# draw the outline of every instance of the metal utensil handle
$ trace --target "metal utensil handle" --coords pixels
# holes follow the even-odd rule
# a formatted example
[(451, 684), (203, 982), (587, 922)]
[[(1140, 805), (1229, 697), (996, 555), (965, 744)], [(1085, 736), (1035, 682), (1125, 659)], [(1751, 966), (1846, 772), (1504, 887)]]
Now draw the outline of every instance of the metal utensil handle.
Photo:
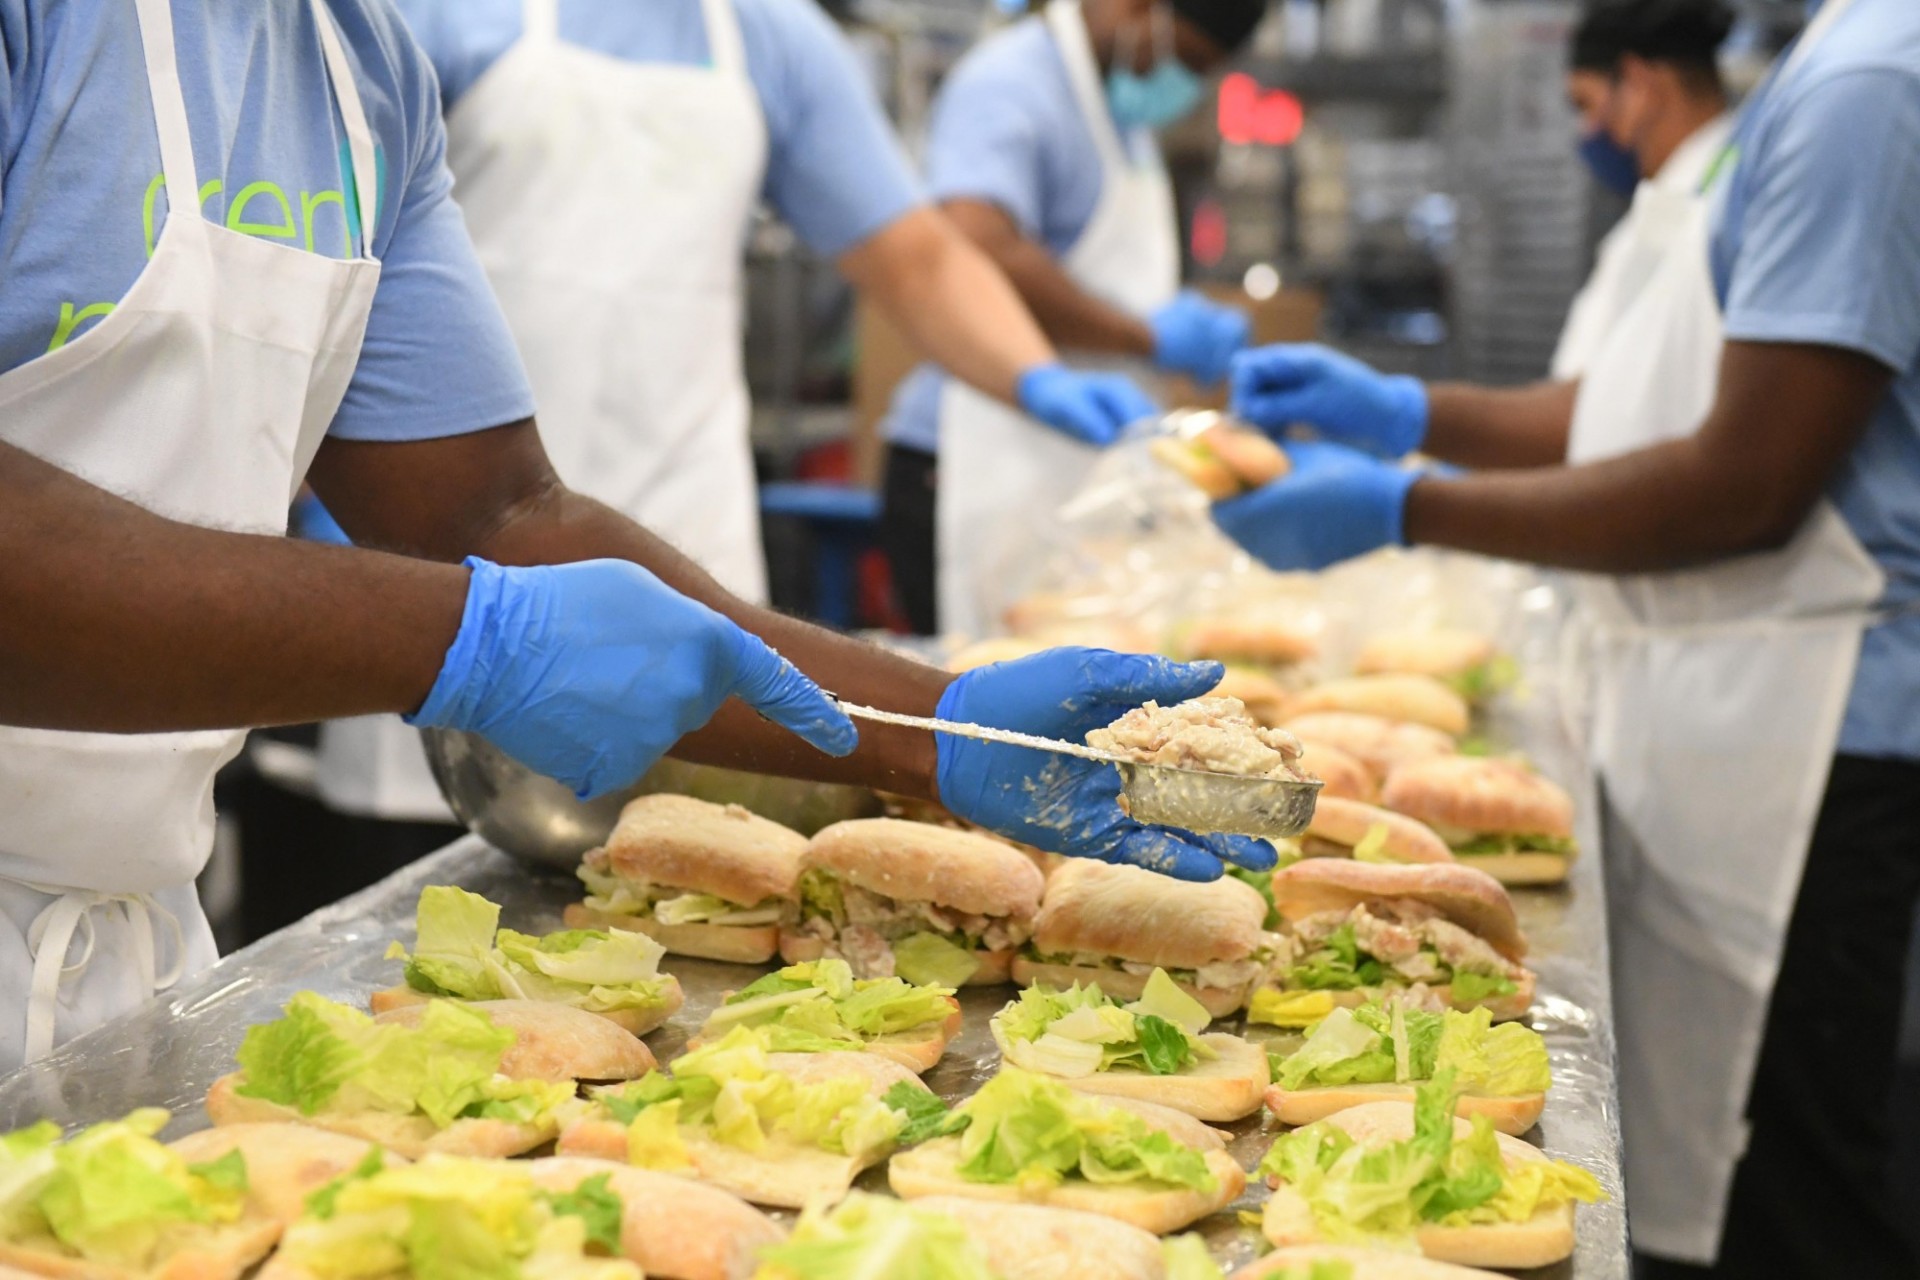
[(922, 729), (967, 738), (1046, 751), (1096, 761), (1114, 763), (1118, 759), (1110, 754), (1079, 744), (968, 723), (914, 716), (862, 706), (836, 698), (835, 702), (843, 713), (851, 717), (882, 723)]

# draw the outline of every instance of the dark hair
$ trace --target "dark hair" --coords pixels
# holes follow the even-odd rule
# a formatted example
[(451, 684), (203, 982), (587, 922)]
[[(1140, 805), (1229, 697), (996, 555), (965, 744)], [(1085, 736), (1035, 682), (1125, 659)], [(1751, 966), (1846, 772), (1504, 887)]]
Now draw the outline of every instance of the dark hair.
[(1624, 56), (1631, 54), (1647, 60), (1672, 64), (1688, 74), (1718, 83), (1717, 50), (1730, 31), (1735, 16), (1723, 0), (1588, 0), (1572, 36), (1570, 62), (1574, 69), (1614, 74)]
[(1231, 54), (1245, 44), (1266, 13), (1266, 0), (1171, 0), (1172, 11), (1181, 18), (1194, 25), (1225, 52)]

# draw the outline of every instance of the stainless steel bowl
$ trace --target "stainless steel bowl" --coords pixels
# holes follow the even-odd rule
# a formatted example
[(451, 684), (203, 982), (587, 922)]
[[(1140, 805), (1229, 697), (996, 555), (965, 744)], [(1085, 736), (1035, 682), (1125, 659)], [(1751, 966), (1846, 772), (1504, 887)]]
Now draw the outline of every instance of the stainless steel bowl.
[(1116, 760), (1123, 784), (1123, 795), (1128, 811), (1141, 822), (1176, 827), (1195, 832), (1237, 834), (1273, 839), (1297, 837), (1308, 828), (1323, 784), (1187, 770)]
[(878, 815), (881, 802), (864, 788), (778, 778), (664, 759), (630, 789), (588, 802), (579, 800), (568, 787), (529, 769), (481, 737), (447, 730), (425, 730), (422, 737), (434, 779), (459, 820), (495, 847), (525, 862), (573, 871), (585, 852), (605, 842), (626, 802), (638, 796), (663, 792), (689, 795), (718, 804), (736, 804), (809, 835), (836, 821)]

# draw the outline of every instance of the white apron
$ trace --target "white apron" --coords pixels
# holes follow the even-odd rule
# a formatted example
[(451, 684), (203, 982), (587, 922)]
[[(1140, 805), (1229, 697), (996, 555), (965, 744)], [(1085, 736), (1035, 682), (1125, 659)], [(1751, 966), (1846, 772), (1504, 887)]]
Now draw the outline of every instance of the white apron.
[(1574, 299), (1553, 356), (1550, 377), (1563, 381), (1578, 377), (1587, 367), (1599, 346), (1646, 283), (1686, 223), (1686, 208), (1702, 199), (1702, 192), (1727, 144), (1732, 128), (1732, 116), (1723, 113), (1699, 128), (1678, 146), (1658, 172), (1637, 185), (1627, 213), (1601, 241), (1593, 272)]
[(749, 434), (750, 401), (743, 370), (743, 243), (765, 174), (766, 130), (757, 93), (749, 80), (732, 0), (703, 0), (712, 67), (633, 63), (559, 41), (556, 0), (524, 0), (524, 35), (455, 106), (448, 119), (448, 155), (460, 204), (531, 375), (545, 447), (566, 484), (629, 515), (692, 556), (731, 591), (756, 601), (767, 594)]
[[(458, 101), (448, 118), (448, 156), (457, 198), (531, 377), (543, 445), (566, 484), (627, 514), (690, 555), (735, 594), (760, 603), (767, 593), (750, 438), (750, 405), (743, 365), (743, 243), (765, 174), (766, 130), (731, 0), (702, 0), (712, 66), (634, 63), (560, 41), (557, 0), (523, 0), (523, 37)], [(316, 779), (322, 798), (343, 811), (394, 820), (452, 820), (431, 778), (417, 732), (393, 715), (324, 726)]]
[[(1746, 1143), (1745, 1107), (1790, 918), (1872, 607), (1881, 595), (1884, 577), (1829, 502), (1822, 499), (1788, 547), (1704, 568), (1588, 582), (1582, 598), (1596, 625), (1594, 754), (1609, 805), (1607, 860), (1627, 1182), (1635, 1246), (1666, 1257), (1709, 1263), (1717, 1253), (1732, 1174)], [(1655, 275), (1592, 359), (1576, 405), (1569, 460), (1588, 461), (1683, 436), (1697, 429), (1713, 402), (1723, 334), (1708, 262), (1709, 207), (1700, 201)], [(1849, 1), (1830, 0), (1779, 75), (1786, 75)]]
[[(261, 534), (284, 534), (287, 509), (352, 379), (381, 268), (370, 256), (340, 262), (228, 230), (199, 216), (199, 183), (178, 70), (168, 0), (135, 0), (170, 212), (145, 270), (113, 311), (77, 341), (0, 376), (0, 438), (172, 520)], [(213, 845), (213, 775), (243, 745), (244, 731), (111, 735), (0, 728), (0, 1072), (47, 1053), (52, 1044), (117, 1015), (216, 957), (193, 884)], [(376, 226), (374, 144), (336, 28), (320, 0), (309, 0), (350, 146), (362, 229)], [(140, 127), (141, 110), (129, 104), (131, 127)]]
[[(1031, 555), (1041, 526), (1082, 486), (1100, 452), (948, 377), (941, 395), (937, 497), (939, 624), (943, 631), (980, 635), (996, 631), (1004, 581), (1022, 556)], [(1078, 0), (1055, 0), (1043, 12), (1102, 160), (1101, 194), (1090, 221), (1063, 261), (1064, 270), (1085, 290), (1126, 311), (1142, 316), (1175, 297), (1179, 289), (1180, 245), (1171, 185), (1156, 150), (1147, 164), (1129, 157), (1110, 113)]]

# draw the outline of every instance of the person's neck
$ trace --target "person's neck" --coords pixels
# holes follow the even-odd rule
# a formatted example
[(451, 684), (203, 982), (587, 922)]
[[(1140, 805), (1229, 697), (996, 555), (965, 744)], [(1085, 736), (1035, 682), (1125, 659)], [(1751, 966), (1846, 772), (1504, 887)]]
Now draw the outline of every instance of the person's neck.
[(1119, 11), (1122, 6), (1103, 0), (1081, 0), (1081, 20), (1086, 30), (1094, 58), (1103, 77), (1111, 70), (1121, 20)]
[(1640, 158), (1644, 174), (1650, 178), (1657, 176), (1678, 149), (1700, 129), (1725, 111), (1725, 101), (1719, 98), (1686, 96), (1679, 99), (1675, 110), (1668, 113), (1669, 119), (1657, 124), (1643, 144)]

